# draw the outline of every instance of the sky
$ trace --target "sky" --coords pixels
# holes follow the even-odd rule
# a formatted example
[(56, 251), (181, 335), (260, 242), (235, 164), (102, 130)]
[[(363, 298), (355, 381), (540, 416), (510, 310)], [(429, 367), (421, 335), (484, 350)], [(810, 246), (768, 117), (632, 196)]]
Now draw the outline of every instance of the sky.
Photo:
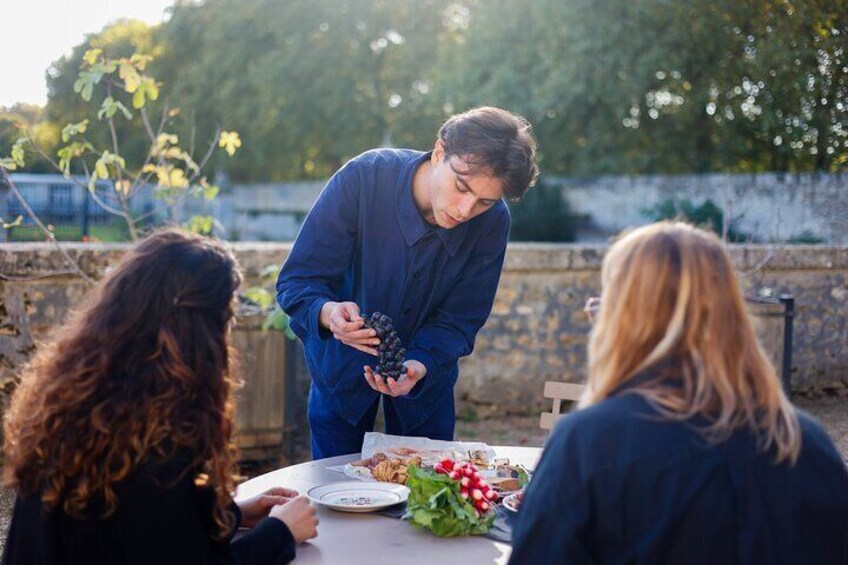
[(0, 63), (0, 107), (8, 107), (18, 102), (42, 105), (46, 103), (47, 91), (45, 74), (50, 65), (82, 42), (87, 34), (98, 32), (107, 24), (121, 18), (137, 19), (150, 24), (160, 23), (166, 16), (165, 10), (174, 0), (0, 0), (0, 52), (2, 56)]

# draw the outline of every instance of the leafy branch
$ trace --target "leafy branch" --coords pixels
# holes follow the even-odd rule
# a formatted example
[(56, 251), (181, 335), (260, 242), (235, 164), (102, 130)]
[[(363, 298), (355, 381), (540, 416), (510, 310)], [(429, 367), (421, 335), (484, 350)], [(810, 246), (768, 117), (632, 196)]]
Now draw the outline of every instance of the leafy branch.
[[(70, 180), (90, 193), (93, 201), (106, 212), (121, 218), (126, 224), (132, 241), (139, 238), (139, 224), (169, 210), (176, 221), (175, 207), (189, 197), (200, 197), (210, 200), (217, 196), (219, 189), (208, 182), (202, 172), (217, 148), (223, 149), (231, 158), (242, 144), (238, 133), (217, 128), (206, 152), (198, 164), (191, 153), (180, 147), (178, 136), (165, 130), (172, 119), (179, 115), (179, 110), (164, 102), (158, 125), (154, 128), (149, 115), (149, 104), (159, 99), (161, 85), (145, 72), (152, 57), (137, 52), (129, 57), (111, 58), (101, 48), (86, 50), (73, 90), (86, 102), (92, 102), (98, 94), (103, 97), (92, 116), (64, 126), (62, 130), (62, 146), (57, 150), (55, 159), (39, 146), (29, 129), (25, 128), (12, 147), (10, 156), (0, 158), (0, 165), (9, 171), (25, 166), (26, 153), (29, 149), (44, 159)], [(120, 119), (131, 123), (136, 118), (135, 111), (139, 116), (150, 146), (141, 163), (134, 166), (122, 153), (118, 123)], [(130, 201), (145, 187), (152, 187), (155, 197), (163, 204), (154, 210), (134, 215)], [(88, 136), (92, 120), (104, 123), (108, 131), (109, 147), (100, 147)], [(214, 219), (189, 222), (189, 227), (202, 231), (212, 230)], [(25, 204), (19, 191), (15, 193), (38, 227), (44, 226), (29, 206)], [(55, 241), (54, 233), (44, 228), (47, 238)], [(83, 172), (84, 182), (71, 172), (75, 170)], [(109, 186), (105, 191), (100, 187)]]

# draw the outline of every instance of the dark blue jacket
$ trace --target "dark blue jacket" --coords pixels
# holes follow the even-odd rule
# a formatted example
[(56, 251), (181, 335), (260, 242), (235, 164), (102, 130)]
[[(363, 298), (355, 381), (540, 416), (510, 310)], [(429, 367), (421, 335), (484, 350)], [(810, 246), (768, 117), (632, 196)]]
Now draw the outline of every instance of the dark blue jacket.
[(657, 413), (640, 395), (621, 393), (594, 406), (568, 415), (559, 422), (548, 441), (521, 508), (513, 535), (514, 548), (510, 564), (585, 563), (785, 564), (848, 565), (848, 471), (839, 453), (820, 426), (803, 412), (798, 412), (802, 433), (802, 450), (795, 466), (773, 464), (774, 454), (758, 452), (756, 438), (747, 432), (737, 432), (724, 442), (710, 447), (690, 425), (659, 419)]
[[(116, 485), (117, 505), (115, 512), (107, 517), (99, 517), (100, 512), (89, 512), (93, 516), (74, 518), (59, 509), (46, 513), (39, 494), (17, 497), (2, 559), (3, 565), (146, 565), (190, 564), (221, 565), (227, 564), (280, 565), (294, 560), (296, 548), (292, 533), (283, 521), (267, 517), (235, 542), (236, 527), (223, 539), (217, 539), (219, 531), (213, 519), (215, 497), (212, 489), (200, 489), (193, 484), (196, 473), (183, 472), (191, 460), (177, 457), (162, 463), (144, 463), (125, 480)], [(241, 522), (240, 511), (234, 502), (230, 508)]]
[(413, 174), (430, 154), (408, 150), (384, 149), (369, 151), (351, 160), (332, 177), (307, 216), (277, 281), (278, 302), (291, 318), (291, 327), (304, 344), (307, 362), (314, 383), (333, 403), (332, 410), (355, 426), (380, 394), (370, 388), (363, 376), (363, 365), (376, 366), (376, 358), (336, 341), (319, 323), (320, 308), (328, 301), (353, 301), (365, 315), (378, 311), (390, 316), (407, 351), (406, 358), (422, 362), (428, 373), (406, 396), (390, 399), (405, 427), (412, 428), (424, 422), (439, 402), (452, 402), (454, 385), (458, 375), (458, 359), (471, 353), (476, 335), (489, 315), (502, 268), (509, 231), (509, 212), (503, 200), (479, 216), (449, 230), (427, 224), (415, 205), (412, 193)]

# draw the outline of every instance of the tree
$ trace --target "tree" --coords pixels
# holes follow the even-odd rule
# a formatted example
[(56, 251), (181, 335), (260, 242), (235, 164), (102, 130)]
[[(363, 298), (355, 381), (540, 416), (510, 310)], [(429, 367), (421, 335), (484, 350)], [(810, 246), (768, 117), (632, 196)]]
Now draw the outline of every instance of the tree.
[[(848, 141), (848, 54), (848, 3), (844, 0), (773, 0), (694, 2), (677, 0), (340, 0), (208, 0), (201, 3), (177, 2), (170, 20), (154, 29), (137, 22), (121, 22), (93, 35), (51, 69), (47, 120), (67, 124), (81, 109), (72, 89), (83, 53), (94, 46), (123, 57), (137, 50), (156, 55), (150, 70), (180, 103), (172, 130), (186, 141), (214, 134), (216, 123), (227, 123), (242, 133), (251, 150), (235, 162), (216, 156), (209, 163), (239, 181), (324, 178), (354, 154), (381, 144), (422, 148), (432, 145), (435, 129), (448, 114), (482, 104), (495, 104), (526, 115), (535, 126), (544, 171), (571, 175), (829, 170), (838, 167)], [(147, 141), (133, 122), (117, 124), (126, 155), (143, 155)], [(91, 136), (109, 141), (106, 125), (91, 123)], [(151, 103), (151, 111), (158, 111), (165, 99)]]
[(542, 182), (528, 192), (520, 204), (516, 206), (510, 206), (512, 221), (510, 236), (510, 241), (567, 242), (573, 242), (576, 237), (576, 219), (572, 213), (568, 201), (564, 199), (559, 185)]
[[(179, 146), (179, 137), (166, 129), (177, 113), (165, 103), (160, 118), (154, 123), (147, 104), (159, 98), (159, 83), (145, 71), (152, 56), (136, 52), (128, 56), (113, 57), (101, 48), (92, 48), (85, 52), (73, 89), (84, 102), (89, 117), (65, 125), (60, 132), (62, 145), (53, 158), (28, 128), (13, 144), (10, 156), (0, 159), (0, 176), (12, 189), (28, 213), (50, 239), (55, 239), (51, 230), (43, 225), (7, 176), (5, 171), (24, 166), (28, 149), (50, 163), (68, 178), (82, 184), (73, 172), (78, 169), (84, 171), (85, 187), (99, 207), (124, 219), (132, 240), (137, 239), (139, 225), (156, 214), (156, 210), (139, 215), (130, 209), (130, 200), (147, 186), (153, 186), (156, 194), (166, 205), (162, 210), (171, 208), (188, 196), (215, 197), (219, 188), (209, 184), (201, 173), (217, 144), (232, 156), (242, 143), (237, 132), (218, 131), (201, 159)], [(123, 131), (133, 119), (146, 135), (148, 147), (133, 157), (123, 152), (119, 130)], [(210, 219), (194, 219), (190, 225), (198, 231), (211, 231)], [(93, 123), (101, 125), (107, 132), (106, 140), (97, 139), (88, 126)], [(104, 193), (98, 186), (101, 181), (106, 181), (109, 187)]]
[[(84, 42), (74, 47), (70, 54), (59, 59), (47, 71), (48, 100), (44, 113), (47, 120), (55, 124), (66, 124), (80, 121), (80, 116), (88, 116), (92, 109), (90, 100), (85, 100), (75, 88), (81, 69), (85, 64), (84, 55), (92, 49), (98, 49), (113, 59), (128, 58), (137, 52), (155, 58), (162, 50), (155, 42), (154, 28), (142, 22), (131, 20), (121, 20), (104, 28), (100, 32), (88, 35)], [(117, 137), (121, 142), (121, 152), (124, 157), (136, 162), (144, 159), (149, 148), (149, 138), (144, 126), (141, 114), (137, 112), (129, 119), (111, 120)], [(93, 118), (88, 124), (86, 136), (96, 146), (101, 147), (113, 143), (109, 122)], [(158, 115), (161, 111), (162, 105), (146, 98), (147, 111)], [(72, 173), (84, 174), (81, 161), (72, 165)], [(105, 96), (92, 91), (94, 102), (99, 104)], [(43, 148), (52, 154), (53, 146)]]
[(348, 159), (362, 151), (388, 142), (415, 145), (425, 138), (430, 145), (438, 119), (429, 100), (429, 70), (435, 62), (428, 52), (441, 33), (444, 1), (294, 0), (283, 3), (269, 0), (218, 1), (176, 7), (171, 20), (160, 31), (165, 51), (159, 63), (164, 80), (174, 86), (175, 93), (203, 128), (213, 121), (225, 121), (240, 129), (253, 150), (227, 171), (240, 180), (275, 180), (310, 177), (326, 178)]
[(533, 117), (549, 171), (575, 174), (785, 170), (826, 170), (836, 150), (846, 142), (846, 63), (845, 38), (848, 33), (848, 10), (843, 0), (685, 2), (664, 0), (543, 0), (523, 5), (502, 0), (472, 1), (465, 39), (449, 55), (457, 63), (448, 89), (463, 106), (493, 101), (508, 105)]
[[(9, 152), (15, 142), (20, 136), (22, 130), (29, 129), (42, 147), (55, 148), (59, 140), (58, 128), (53, 124), (43, 119), (43, 108), (33, 105), (20, 103), (8, 108), (0, 108), (0, 154)], [(41, 159), (36, 159), (30, 165), (27, 170), (34, 173), (45, 173), (51, 170), (50, 164)]]

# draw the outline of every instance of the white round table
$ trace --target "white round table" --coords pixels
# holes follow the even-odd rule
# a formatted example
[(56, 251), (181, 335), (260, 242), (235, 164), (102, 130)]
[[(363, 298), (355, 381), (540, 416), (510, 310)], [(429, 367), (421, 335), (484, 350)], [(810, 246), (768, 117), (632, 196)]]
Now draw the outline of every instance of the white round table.
[[(318, 537), (298, 546), (295, 564), (385, 564), (424, 563), (452, 564), (507, 563), (512, 546), (481, 536), (466, 536), (450, 538), (441, 538), (401, 520), (376, 513), (356, 513), (340, 512), (318, 505)], [(284, 486), (305, 494), (310, 488), (327, 483), (350, 481), (348, 477), (326, 467), (342, 465), (360, 458), (359, 453), (298, 464), (267, 473), (247, 481), (238, 487), (236, 499), (248, 498), (275, 486)], [(500, 446), (492, 446), (498, 458), (509, 457), (510, 463), (523, 465), (530, 469), (534, 469), (541, 454), (541, 448)]]

